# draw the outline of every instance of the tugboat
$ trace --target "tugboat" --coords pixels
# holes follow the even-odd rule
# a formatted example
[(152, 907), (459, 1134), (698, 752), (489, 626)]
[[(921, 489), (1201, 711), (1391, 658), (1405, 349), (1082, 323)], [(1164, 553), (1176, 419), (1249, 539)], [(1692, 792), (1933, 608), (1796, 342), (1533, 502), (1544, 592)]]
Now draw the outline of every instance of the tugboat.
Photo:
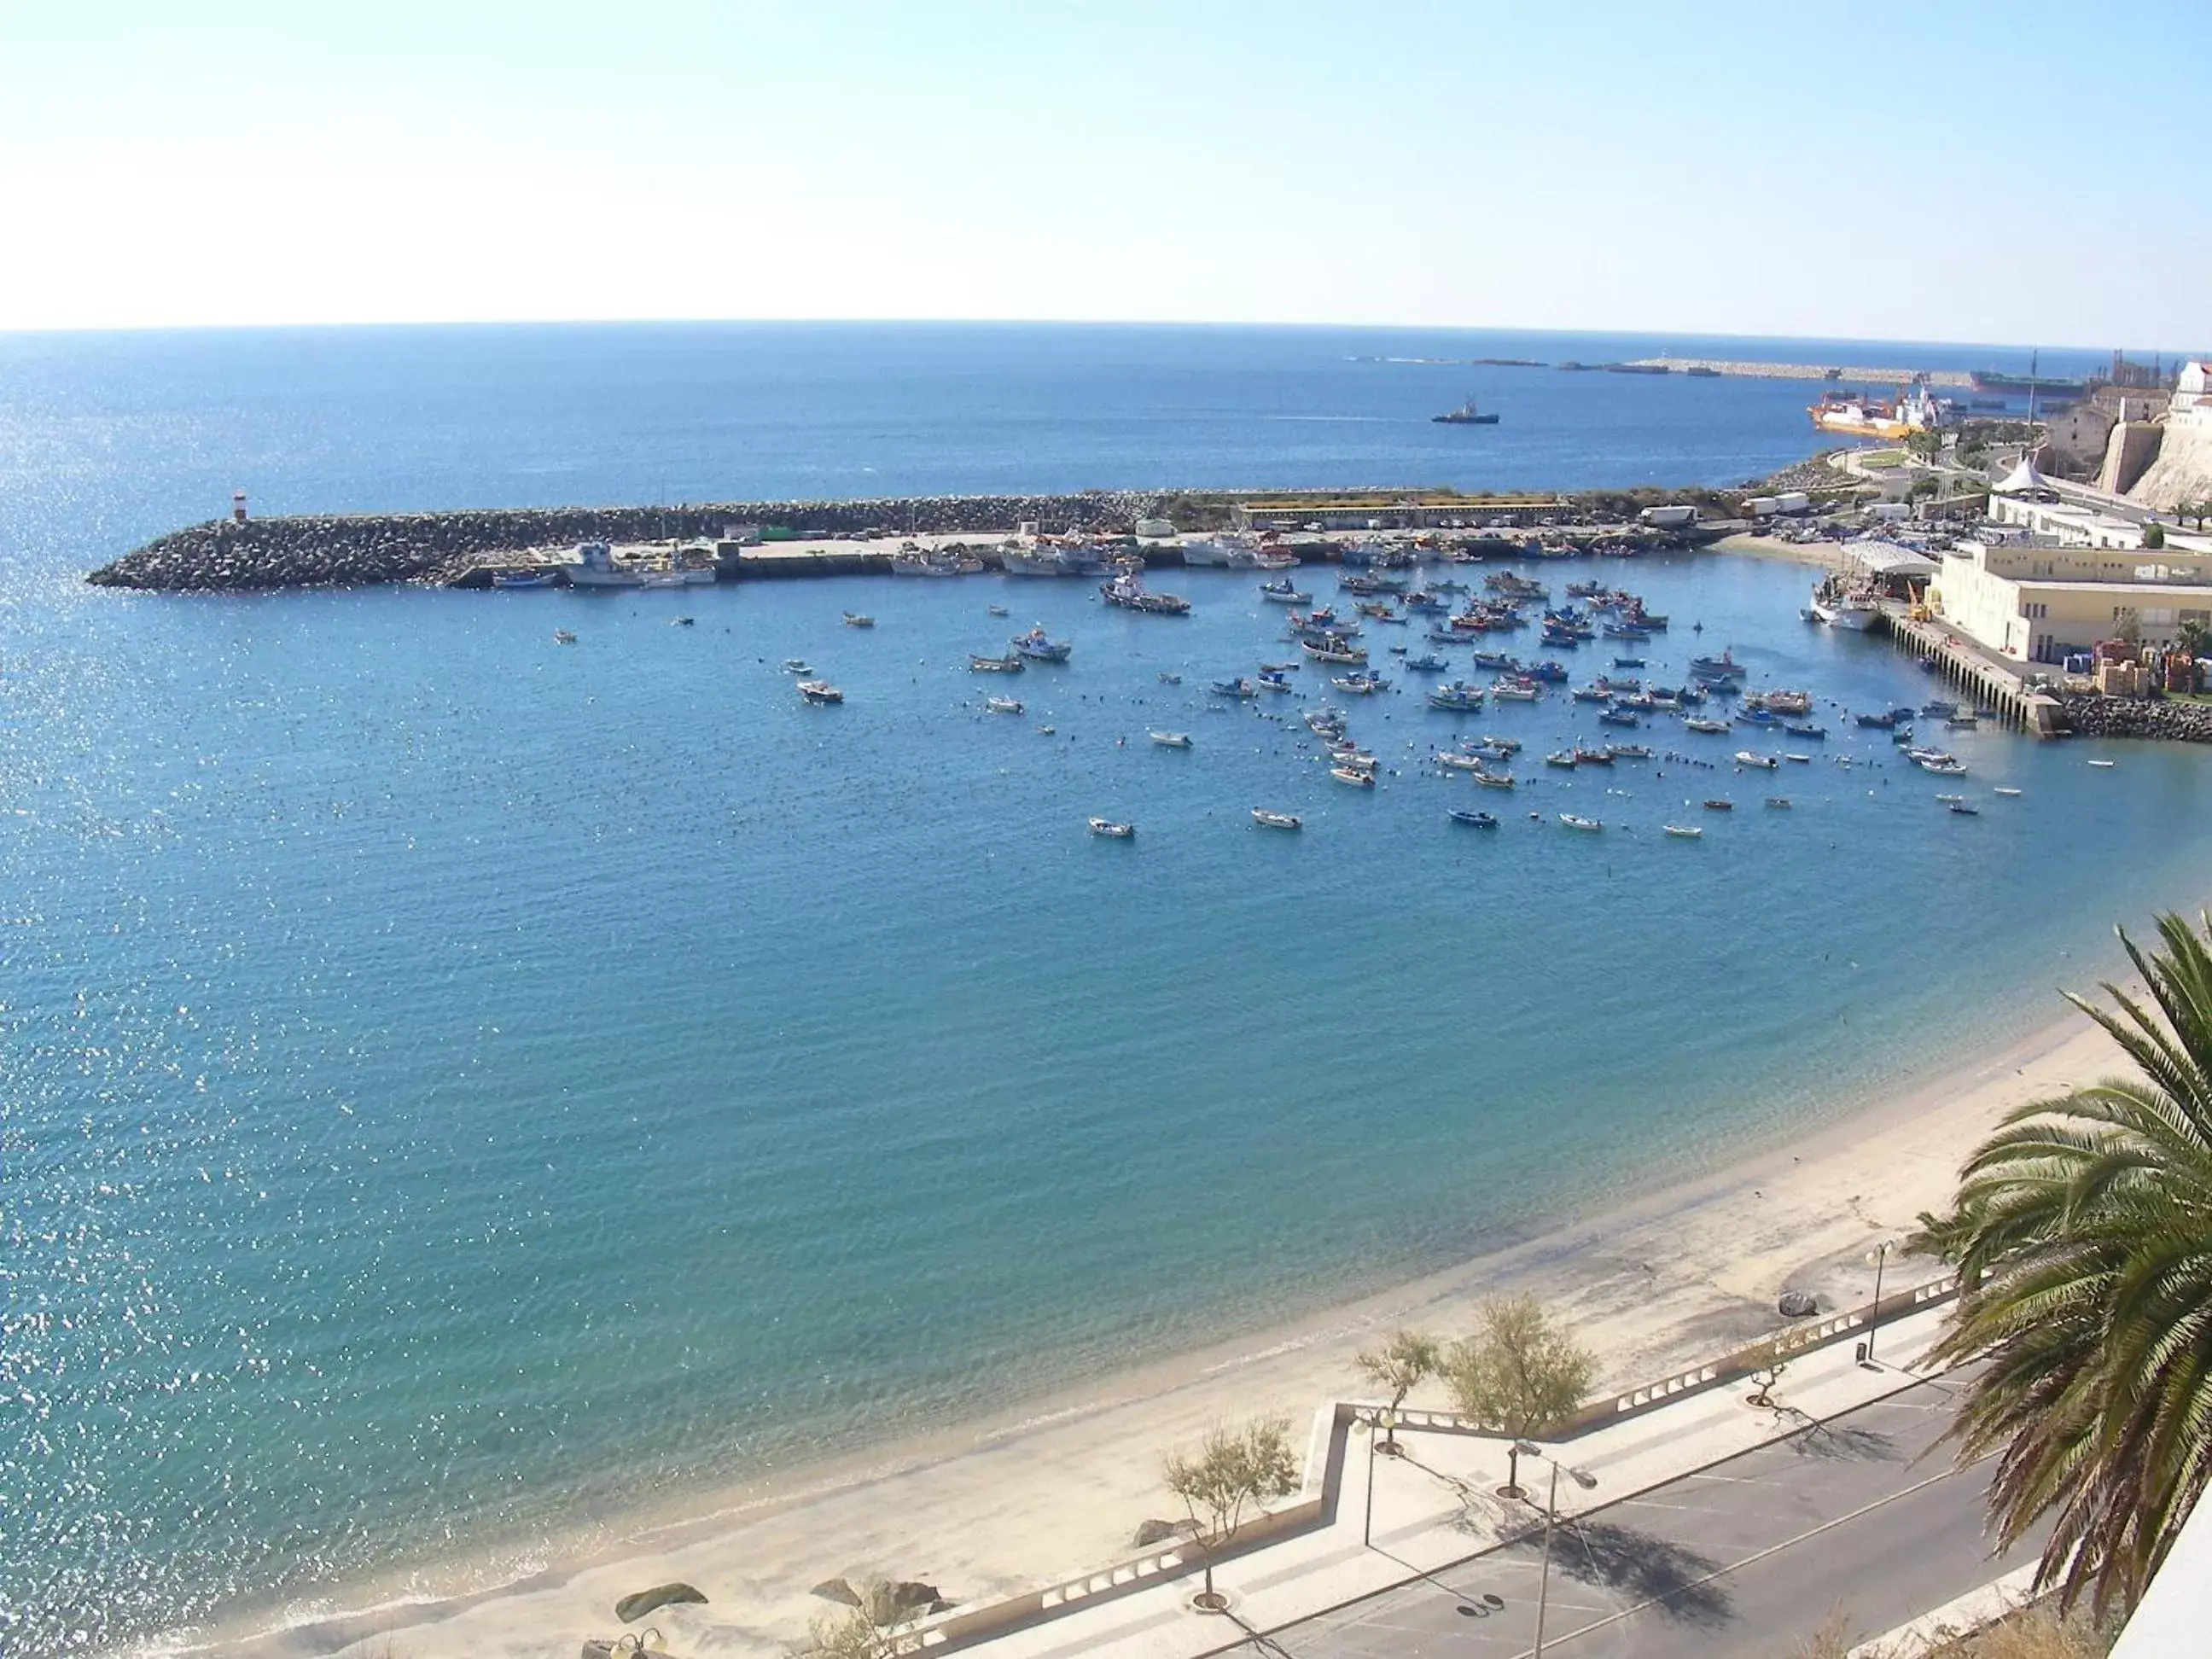
[(1475, 399), (1470, 397), (1458, 409), (1431, 416), (1432, 422), (1449, 424), (1498, 424), (1500, 417), (1495, 413), (1483, 413), (1479, 411)]

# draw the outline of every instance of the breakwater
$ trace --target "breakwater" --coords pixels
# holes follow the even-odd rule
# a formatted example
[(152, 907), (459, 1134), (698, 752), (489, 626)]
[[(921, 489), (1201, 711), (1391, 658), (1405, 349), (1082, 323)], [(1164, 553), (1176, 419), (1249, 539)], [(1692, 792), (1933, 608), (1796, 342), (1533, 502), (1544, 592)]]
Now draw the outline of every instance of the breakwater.
[(1815, 380), (1858, 381), (1869, 383), (1905, 385), (1920, 379), (1935, 386), (1961, 388), (1972, 386), (1970, 374), (1955, 370), (1923, 370), (1890, 367), (1824, 365), (1660, 356), (1638, 360), (1629, 368), (1682, 374), (1707, 374), (1718, 376)]
[(2212, 706), (2167, 701), (2069, 696), (2063, 699), (2063, 718), (2067, 726), (2076, 734), (2112, 738), (2146, 738), (2212, 744)]
[(1050, 532), (1127, 532), (1138, 520), (1180, 500), (1159, 495), (1103, 491), (1054, 495), (936, 496), (865, 501), (755, 502), (646, 507), (484, 509), (389, 514), (302, 515), (202, 523), (165, 535), (90, 574), (94, 585), (169, 591), (229, 591), (445, 580), (490, 556), (594, 541), (635, 543), (721, 537), (736, 526), (768, 526), (803, 538), (852, 537), (875, 531), (910, 535), (1007, 531), (1032, 520)]

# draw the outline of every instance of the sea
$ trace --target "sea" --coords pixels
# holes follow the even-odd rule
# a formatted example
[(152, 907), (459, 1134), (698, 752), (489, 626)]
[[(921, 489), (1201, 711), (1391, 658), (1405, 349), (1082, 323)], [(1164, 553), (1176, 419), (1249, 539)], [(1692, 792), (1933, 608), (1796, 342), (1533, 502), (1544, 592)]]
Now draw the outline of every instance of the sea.
[[(1116, 1366), (1292, 1318), (1453, 1262), (1809, 1126), (2044, 1024), (2114, 963), (2111, 930), (2204, 898), (2206, 753), (1948, 732), (1968, 777), (1928, 777), (1853, 717), (1936, 691), (1886, 644), (1802, 624), (1803, 568), (1714, 555), (1540, 570), (1625, 583), (1672, 624), (1643, 651), (1656, 681), (1725, 646), (1760, 686), (1811, 691), (1827, 739), (1606, 732), (1563, 695), (1461, 717), (1431, 711), (1370, 625), (1388, 694), (1346, 697), (1309, 664), (1291, 698), (1217, 698), (1207, 684), (1296, 654), (1249, 574), (1175, 572), (1186, 619), (1109, 611), (1083, 581), (863, 579), (628, 594), (365, 590), (176, 597), (88, 587), (85, 572), (246, 492), (255, 513), (1212, 486), (1735, 484), (1807, 455), (1808, 384), (1469, 366), (1478, 356), (1601, 362), (1664, 350), (1731, 358), (2026, 368), (2027, 348), (1425, 331), (1034, 325), (674, 325), (3, 336), (0, 352), (0, 1650), (46, 1654), (177, 1645), (344, 1606), (362, 1585), (484, 1586), (653, 1508), (998, 1411)], [(1372, 793), (1332, 782), (1296, 716), (1333, 701), (1382, 763)], [(1426, 764), (1435, 748), (1493, 732), (1525, 744), (1510, 796)], [(965, 664), (1034, 622), (1074, 643), (1068, 664), (987, 680)], [(1555, 772), (1543, 752), (1613, 734), (1651, 741), (1654, 760)], [(786, 658), (836, 681), (842, 708), (802, 706)], [(1502, 417), (1492, 428), (1431, 422), (1470, 394)], [(1303, 814), (1296, 835), (1255, 829), (1254, 806)], [(1739, 773), (1739, 747), (1812, 757)], [(1577, 681), (1610, 666), (1604, 641), (1575, 653)], [(1134, 822), (1132, 841), (1090, 836), (1093, 814)]]

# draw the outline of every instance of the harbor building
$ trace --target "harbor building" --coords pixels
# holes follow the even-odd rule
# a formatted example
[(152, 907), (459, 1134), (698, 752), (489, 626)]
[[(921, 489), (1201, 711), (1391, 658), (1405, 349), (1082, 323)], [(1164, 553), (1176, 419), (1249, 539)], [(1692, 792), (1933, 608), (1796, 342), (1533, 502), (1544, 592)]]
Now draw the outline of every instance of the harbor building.
[(2186, 622), (2212, 626), (2212, 537), (2164, 528), (2165, 545), (2148, 548), (2143, 524), (2058, 497), (2025, 459), (1990, 492), (1988, 529), (1953, 543), (1928, 587), (1929, 611), (1988, 649), (2021, 662), (2054, 663), (2131, 630), (2144, 645), (2170, 647)]

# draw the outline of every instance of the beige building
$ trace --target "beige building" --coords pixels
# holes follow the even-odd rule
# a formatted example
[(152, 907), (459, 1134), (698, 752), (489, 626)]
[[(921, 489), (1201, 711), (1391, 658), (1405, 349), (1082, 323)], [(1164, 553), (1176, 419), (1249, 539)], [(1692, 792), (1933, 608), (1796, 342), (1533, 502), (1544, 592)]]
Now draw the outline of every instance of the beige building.
[(2212, 625), (2212, 537), (2165, 528), (2166, 546), (2146, 549), (2144, 526), (2134, 520), (2055, 498), (2030, 465), (2024, 463), (1991, 492), (1989, 532), (1958, 541), (1945, 554), (1926, 595), (1931, 610), (1987, 648), (2021, 661), (2051, 662), (2133, 629), (2144, 644), (2170, 645), (2185, 622)]

